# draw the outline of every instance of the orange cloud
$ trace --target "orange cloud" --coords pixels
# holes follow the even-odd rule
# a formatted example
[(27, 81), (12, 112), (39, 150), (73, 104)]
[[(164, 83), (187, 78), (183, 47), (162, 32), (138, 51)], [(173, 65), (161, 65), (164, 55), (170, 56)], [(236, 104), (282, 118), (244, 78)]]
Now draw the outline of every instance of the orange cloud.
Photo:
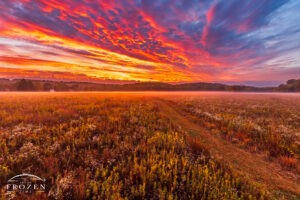
[[(219, 2), (203, 1), (183, 1), (179, 0), (171, 1), (134, 1), (112, 0), (95, 1), (89, 0), (12, 0), (10, 1), (0, 1), (0, 69), (20, 69), (53, 73), (57, 72), (79, 74), (98, 79), (175, 82), (226, 80), (251, 68), (255, 69), (256, 65), (273, 58), (280, 53), (280, 47), (267, 49), (262, 37), (256, 38), (249, 33), (268, 24), (268, 15), (285, 3), (280, 3), (273, 5), (267, 2), (260, 3), (259, 9), (252, 7), (255, 3), (239, 5), (238, 1)], [(291, 45), (285, 49), (297, 49)]]

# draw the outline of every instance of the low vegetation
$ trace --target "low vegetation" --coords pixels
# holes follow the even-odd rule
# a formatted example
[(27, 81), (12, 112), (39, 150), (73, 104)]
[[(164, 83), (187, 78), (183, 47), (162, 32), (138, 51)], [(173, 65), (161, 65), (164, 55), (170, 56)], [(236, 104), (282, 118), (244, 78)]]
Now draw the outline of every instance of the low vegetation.
[(299, 97), (295, 96), (270, 95), (266, 94), (258, 95), (245, 95), (241, 94), (236, 96), (230, 94), (223, 94), (222, 98), (212, 95), (209, 97), (192, 97), (177, 99), (172, 101), (185, 112), (189, 113), (197, 118), (197, 122), (208, 129), (213, 134), (220, 135), (231, 142), (236, 143), (242, 148), (246, 148), (254, 152), (264, 152), (270, 160), (277, 159), (284, 168), (295, 171), (299, 174), (300, 136), (300, 104)]
[[(270, 199), (269, 195), (264, 189), (242, 177), (232, 174), (231, 170), (226, 164), (218, 162), (211, 157), (207, 148), (198, 140), (192, 138), (162, 115), (158, 106), (147, 98), (129, 96), (121, 97), (117, 94), (72, 94), (19, 94), (0, 94), (0, 173), (1, 199), (144, 199), (265, 199)], [(4, 185), (9, 178), (22, 173), (30, 173), (46, 179), (46, 193), (22, 194), (6, 193)], [(293, 153), (298, 149), (292, 149)], [(189, 105), (187, 109), (192, 109)]]

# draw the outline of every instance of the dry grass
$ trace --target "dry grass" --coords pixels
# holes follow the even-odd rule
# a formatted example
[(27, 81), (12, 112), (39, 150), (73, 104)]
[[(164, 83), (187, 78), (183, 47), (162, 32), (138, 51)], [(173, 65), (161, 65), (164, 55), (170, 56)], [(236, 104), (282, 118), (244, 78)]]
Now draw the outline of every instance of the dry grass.
[[(207, 146), (196, 140), (186, 137), (184, 130), (180, 130), (177, 124), (167, 118), (168, 114), (163, 116), (161, 107), (154, 103), (152, 98), (130, 95), (91, 93), (58, 93), (53, 94), (39, 93), (16, 93), (0, 94), (0, 185), (3, 186), (9, 178), (21, 173), (29, 173), (47, 179), (47, 193), (30, 195), (20, 194), (19, 198), (24, 199), (145, 199), (268, 199), (269, 197), (265, 190), (232, 173), (232, 171), (223, 164), (211, 157)], [(1, 189), (2, 199), (10, 199), (12, 196), (5, 193), (5, 187)], [(201, 155), (205, 155), (205, 159), (202, 159)]]
[[(251, 153), (248, 151), (240, 148), (240, 144), (236, 144), (234, 145), (226, 141), (222, 135), (217, 135), (201, 123), (198, 117), (182, 110), (178, 104), (174, 103), (173, 98), (168, 97), (163, 99), (162, 98), (157, 101), (165, 115), (169, 117), (173, 122), (181, 126), (183, 130), (194, 130), (195, 134), (202, 144), (210, 147), (210, 153), (219, 160), (223, 160), (230, 164), (232, 168), (235, 172), (245, 174), (253, 182), (258, 183), (262, 183), (268, 190), (276, 193), (274, 199), (280, 198), (287, 199), (297, 199), (300, 195), (299, 183), (300, 178), (298, 174), (292, 174), (283, 168), (276, 162), (270, 162), (259, 154)], [(280, 192), (280, 195), (276, 194)]]
[(284, 166), (284, 168), (289, 170), (297, 168), (296, 167), (297, 159), (295, 158), (283, 156), (280, 156), (279, 159), (279, 163), (280, 163), (283, 168)]

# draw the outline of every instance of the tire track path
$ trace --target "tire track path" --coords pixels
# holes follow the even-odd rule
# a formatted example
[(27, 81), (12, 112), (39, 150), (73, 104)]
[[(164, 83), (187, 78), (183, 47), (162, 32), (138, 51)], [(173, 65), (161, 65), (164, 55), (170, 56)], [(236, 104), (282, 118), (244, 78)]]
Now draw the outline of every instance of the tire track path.
[(196, 118), (195, 117), (176, 108), (174, 106), (170, 101), (155, 97), (154, 102), (158, 104), (161, 112), (169, 118), (174, 123), (182, 127), (183, 130), (192, 132), (195, 137), (200, 139), (203, 144), (208, 146), (212, 155), (218, 160), (223, 160), (229, 163), (232, 168), (234, 173), (241, 173), (247, 176), (250, 180), (266, 186), (270, 191), (278, 189), (287, 194), (292, 193), (296, 195), (300, 198), (300, 179), (298, 175), (282, 169), (278, 163), (268, 161), (257, 154), (252, 153), (240, 148), (233, 144), (224, 140), (220, 136), (214, 135), (208, 130), (194, 122)]

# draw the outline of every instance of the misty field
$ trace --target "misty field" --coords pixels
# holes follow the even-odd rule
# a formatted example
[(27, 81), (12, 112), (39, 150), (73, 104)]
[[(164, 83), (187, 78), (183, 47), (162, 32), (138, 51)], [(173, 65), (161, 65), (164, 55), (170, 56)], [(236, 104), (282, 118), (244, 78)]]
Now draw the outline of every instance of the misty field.
[[(89, 93), (0, 93), (0, 199), (167, 199), (300, 199), (300, 169), (299, 165), (300, 145), (300, 94), (275, 94), (192, 92), (175, 92), (165, 93), (161, 92), (111, 93)], [(6, 188), (7, 180), (14, 176), (23, 173), (33, 174), (46, 179), (46, 191), (33, 193), (7, 192)]]

